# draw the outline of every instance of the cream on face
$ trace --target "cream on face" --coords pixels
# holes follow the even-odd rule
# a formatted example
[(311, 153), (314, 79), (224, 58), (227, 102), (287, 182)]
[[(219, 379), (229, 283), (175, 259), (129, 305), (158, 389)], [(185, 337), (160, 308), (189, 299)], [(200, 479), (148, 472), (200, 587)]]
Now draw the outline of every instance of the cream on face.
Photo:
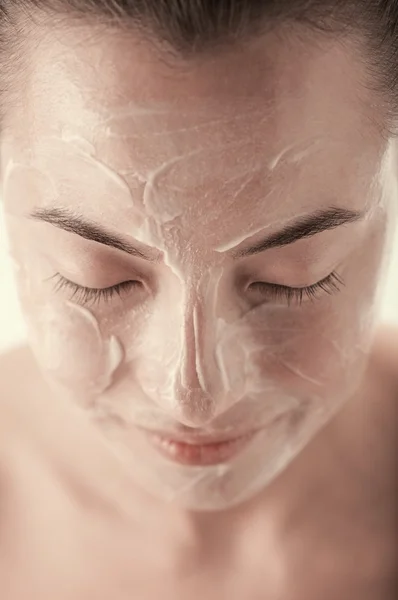
[[(242, 501), (266, 486), (301, 450), (355, 390), (366, 361), (387, 234), (387, 222), (395, 187), (393, 146), (379, 138), (355, 103), (355, 67), (333, 47), (323, 56), (281, 47), (271, 79), (262, 74), (268, 51), (260, 52), (256, 41), (244, 61), (254, 66), (237, 78), (240, 57), (225, 57), (178, 72), (158, 60), (151, 49), (142, 50), (137, 64), (134, 45), (112, 40), (110, 61), (100, 72), (95, 70), (105, 49), (99, 41), (84, 55), (72, 39), (73, 58), (46, 62), (59, 51), (55, 39), (43, 55), (38, 54), (29, 102), (34, 119), (15, 127), (2, 145), (3, 187), (15, 258), (20, 266), (19, 285), (35, 355), (56, 390), (83, 406), (107, 434), (140, 485), (159, 497), (198, 509), (220, 509)], [(181, 432), (235, 437), (257, 429), (261, 430), (238, 456), (218, 466), (182, 467), (159, 456), (136, 430), (137, 426), (171, 434)], [(331, 205), (364, 214), (358, 221), (247, 257), (239, 254), (294, 222)], [(116, 239), (139, 250), (139, 256), (89, 240), (70, 232), (28, 216), (52, 208), (60, 226), (76, 215), (107, 230)], [(314, 287), (333, 273), (345, 283), (338, 288), (330, 284)], [(301, 303), (287, 288), (303, 288), (313, 286)], [(130, 282), (112, 293), (111, 287)]]

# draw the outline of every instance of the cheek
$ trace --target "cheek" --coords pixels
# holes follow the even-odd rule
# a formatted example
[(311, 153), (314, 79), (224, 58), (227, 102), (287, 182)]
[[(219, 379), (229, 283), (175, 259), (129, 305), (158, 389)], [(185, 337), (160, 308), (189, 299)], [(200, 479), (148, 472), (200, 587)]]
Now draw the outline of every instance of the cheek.
[[(349, 303), (345, 304), (342, 298), (336, 301), (336, 306), (307, 310), (296, 317), (273, 318), (271, 327), (263, 327), (255, 333), (259, 350), (254, 357), (254, 363), (252, 367), (253, 376), (260, 378), (267, 378), (286, 393), (292, 394), (298, 399), (304, 399), (331, 401), (335, 398), (344, 399), (356, 386), (366, 361), (367, 353), (371, 340), (371, 327), (364, 327), (364, 317), (367, 313), (366, 324), (370, 324), (371, 314), (370, 307), (363, 307), (363, 311), (355, 312)], [(261, 339), (263, 335), (263, 348), (261, 351)]]
[(39, 364), (49, 379), (60, 384), (74, 394), (75, 398), (85, 404), (111, 386), (116, 372), (123, 360), (123, 349), (120, 342), (115, 336), (103, 334), (95, 318), (90, 311), (70, 302), (63, 303), (49, 303), (34, 307), (30, 305), (26, 308), (25, 313), (27, 317), (28, 333), (32, 349)]
[(308, 401), (327, 404), (342, 400), (355, 389), (363, 372), (372, 338), (372, 325), (375, 315), (374, 288), (375, 280), (372, 276), (367, 293), (352, 288), (343, 291), (332, 297), (308, 303), (300, 307), (281, 308), (262, 306), (252, 311), (237, 324), (225, 324), (218, 345), (218, 358), (230, 392), (248, 398), (277, 402), (284, 397), (294, 399), (300, 403)]
[(280, 388), (300, 398), (310, 398), (333, 402), (347, 397), (357, 386), (367, 361), (373, 337), (374, 326), (377, 322), (383, 265), (384, 236), (378, 233), (370, 236), (366, 244), (355, 252), (341, 275), (345, 284), (338, 293), (318, 299), (296, 308), (278, 310), (261, 307), (248, 316), (247, 327), (249, 346), (259, 349), (253, 355), (252, 377), (268, 378)]

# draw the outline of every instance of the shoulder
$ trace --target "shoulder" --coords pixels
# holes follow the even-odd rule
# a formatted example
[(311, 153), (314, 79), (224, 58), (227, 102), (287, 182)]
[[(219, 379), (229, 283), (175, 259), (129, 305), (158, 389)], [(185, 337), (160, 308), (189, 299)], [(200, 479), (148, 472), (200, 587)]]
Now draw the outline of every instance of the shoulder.
[[(343, 408), (328, 430), (330, 435), (325, 443), (333, 447), (339, 443), (345, 458), (345, 464), (350, 477), (361, 481), (361, 486), (368, 488), (371, 481), (373, 489), (391, 489), (395, 480), (396, 460), (398, 449), (398, 326), (391, 324), (382, 324), (376, 331), (367, 366), (362, 382), (354, 396)], [(398, 491), (394, 488), (394, 495)]]
[(375, 348), (379, 350), (387, 361), (388, 363), (391, 359), (395, 360), (395, 365), (398, 360), (398, 323), (382, 323), (378, 328), (375, 340)]
[[(364, 406), (367, 412), (370, 423), (384, 423), (387, 429), (394, 428), (394, 432), (398, 434), (398, 325), (390, 323), (381, 324), (376, 333), (362, 390), (365, 401)], [(396, 441), (398, 446), (398, 438)]]
[(394, 323), (383, 323), (378, 329), (375, 338), (373, 348), (370, 359), (370, 374), (372, 378), (373, 385), (380, 386), (379, 392), (385, 391), (393, 400), (398, 400), (398, 325)]
[(394, 483), (394, 495), (398, 492), (395, 486), (395, 479), (392, 475), (396, 470), (396, 458), (398, 450), (398, 325), (386, 323), (380, 326), (375, 336), (373, 347), (369, 360), (369, 364), (360, 393), (359, 401), (355, 403), (354, 407), (351, 432), (356, 431), (353, 437), (357, 438), (361, 459), (367, 473), (370, 468), (373, 475), (377, 480), (385, 478), (385, 483), (388, 487)]
[(16, 422), (23, 412), (27, 400), (36, 393), (39, 378), (37, 366), (30, 349), (26, 346), (13, 349), (6, 353), (0, 355), (0, 437), (3, 439), (7, 432)]
[(31, 352), (27, 346), (21, 346), (0, 355), (0, 394), (2, 398), (5, 393), (12, 393), (13, 390), (17, 391), (21, 386), (25, 386), (29, 379), (35, 375), (36, 369), (35, 363)]

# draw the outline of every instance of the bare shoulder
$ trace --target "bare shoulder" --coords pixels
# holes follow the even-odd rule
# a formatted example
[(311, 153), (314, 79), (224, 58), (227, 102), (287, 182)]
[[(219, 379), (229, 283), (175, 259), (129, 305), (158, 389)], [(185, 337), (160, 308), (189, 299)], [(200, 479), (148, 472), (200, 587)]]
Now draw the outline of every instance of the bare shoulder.
[(22, 346), (11, 350), (8, 352), (0, 355), (0, 396), (4, 397), (4, 394), (11, 394), (16, 393), (23, 387), (25, 388), (32, 383), (32, 378), (37, 377), (37, 368), (32, 354), (28, 346)]
[(371, 357), (370, 368), (373, 379), (377, 385), (382, 384), (384, 389), (394, 400), (398, 400), (398, 325), (391, 323), (385, 323), (380, 326), (376, 335)]
[[(392, 484), (393, 480), (392, 473), (396, 472), (396, 459), (398, 451), (398, 326), (394, 324), (383, 324), (376, 334), (367, 372), (362, 389), (360, 401), (354, 409), (354, 417), (353, 421), (362, 440), (360, 444), (361, 455), (377, 475), (378, 480), (384, 476), (389, 479), (388, 484)], [(394, 493), (398, 494), (398, 490), (394, 488)]]
[[(348, 402), (328, 429), (331, 437), (325, 437), (325, 443), (331, 447), (337, 439), (344, 449), (346, 465), (351, 477), (354, 472), (361, 481), (363, 486), (369, 487), (369, 481), (375, 490), (390, 490), (395, 480), (398, 451), (398, 326), (394, 324), (382, 324), (376, 332), (367, 367), (362, 382), (353, 398)], [(394, 494), (398, 493), (398, 489), (394, 489)]]
[(0, 355), (0, 436), (4, 439), (6, 432), (12, 429), (17, 419), (19, 419), (26, 406), (26, 400), (32, 398), (40, 393), (39, 389), (40, 375), (35, 361), (29, 348), (26, 346), (13, 349), (6, 353)]

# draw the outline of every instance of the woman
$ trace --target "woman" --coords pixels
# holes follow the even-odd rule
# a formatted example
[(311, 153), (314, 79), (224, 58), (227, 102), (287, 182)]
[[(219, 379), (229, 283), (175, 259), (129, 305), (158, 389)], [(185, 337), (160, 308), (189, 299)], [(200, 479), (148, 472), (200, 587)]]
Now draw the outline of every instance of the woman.
[(1, 465), (2, 469), (1, 583), (3, 600), (169, 598), (388, 600), (396, 597), (397, 547), (395, 536), (398, 337), (378, 327), (378, 303), (395, 220), (397, 156), (395, 134), (398, 5), (395, 1), (278, 1), (40, 0), (2, 0), (2, 194), (21, 301), (28, 325), (30, 347), (2, 359)]

